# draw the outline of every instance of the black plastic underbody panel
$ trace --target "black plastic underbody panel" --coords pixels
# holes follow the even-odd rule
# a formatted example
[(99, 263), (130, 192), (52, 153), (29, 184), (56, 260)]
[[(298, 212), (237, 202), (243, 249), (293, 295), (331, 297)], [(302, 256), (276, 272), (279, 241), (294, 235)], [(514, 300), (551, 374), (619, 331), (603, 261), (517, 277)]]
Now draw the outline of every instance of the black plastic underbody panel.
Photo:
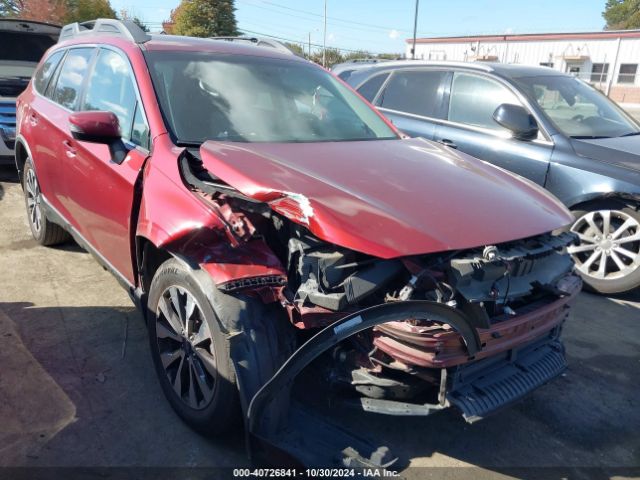
[(530, 392), (561, 374), (567, 367), (563, 345), (556, 339), (545, 339), (519, 349), (514, 349), (498, 357), (460, 367), (450, 378), (452, 383), (448, 389), (447, 400), (461, 410), (466, 421), (472, 423), (518, 400)]

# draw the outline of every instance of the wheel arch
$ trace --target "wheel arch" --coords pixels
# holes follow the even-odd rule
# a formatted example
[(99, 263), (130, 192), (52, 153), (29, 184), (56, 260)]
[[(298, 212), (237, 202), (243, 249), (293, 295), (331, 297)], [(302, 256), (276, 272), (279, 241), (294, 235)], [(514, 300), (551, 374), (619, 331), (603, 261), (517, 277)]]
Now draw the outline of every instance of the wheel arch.
[(617, 206), (621, 208), (630, 207), (638, 210), (640, 206), (640, 194), (634, 194), (623, 192), (591, 192), (591, 193), (583, 195), (574, 199), (566, 206), (572, 210), (589, 210), (589, 207), (595, 204), (609, 204), (612, 206)]
[(20, 136), (16, 139), (14, 159), (18, 174), (20, 183), (22, 186), (23, 182), (23, 177), (24, 167), (28, 158), (32, 158), (32, 162), (34, 157), (31, 155), (30, 149), (23, 137)]

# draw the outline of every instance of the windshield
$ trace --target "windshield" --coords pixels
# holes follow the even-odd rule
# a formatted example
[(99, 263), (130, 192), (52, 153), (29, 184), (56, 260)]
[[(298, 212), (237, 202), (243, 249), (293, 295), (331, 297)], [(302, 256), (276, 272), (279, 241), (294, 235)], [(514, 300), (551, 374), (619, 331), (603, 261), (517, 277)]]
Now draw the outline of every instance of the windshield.
[(562, 133), (573, 138), (605, 138), (616, 137), (640, 133), (639, 127), (630, 119), (611, 101), (595, 89), (583, 82), (575, 78), (567, 76), (520, 77), (517, 82), (526, 93), (535, 100), (549, 118)]
[(322, 69), (304, 62), (240, 55), (231, 56), (197, 52), (147, 52), (147, 58), (152, 78), (163, 114), (175, 138), (181, 144), (202, 144), (206, 139), (241, 142), (313, 142), (394, 139), (399, 137), (373, 110), (354, 93)]

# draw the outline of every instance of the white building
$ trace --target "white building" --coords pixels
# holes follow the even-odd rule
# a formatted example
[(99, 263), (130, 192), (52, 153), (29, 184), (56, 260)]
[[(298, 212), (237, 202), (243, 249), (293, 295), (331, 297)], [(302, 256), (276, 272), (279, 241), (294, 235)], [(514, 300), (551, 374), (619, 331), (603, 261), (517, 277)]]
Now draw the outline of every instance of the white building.
[[(494, 61), (527, 65), (540, 65), (571, 73), (593, 84), (607, 94), (614, 100), (621, 103), (640, 103), (640, 77), (638, 70), (640, 59), (640, 30), (627, 30), (623, 31), (607, 31), (588, 33), (565, 33), (423, 38), (416, 39), (416, 58), (427, 60), (470, 61)], [(407, 39), (406, 57), (411, 59), (412, 39)]]

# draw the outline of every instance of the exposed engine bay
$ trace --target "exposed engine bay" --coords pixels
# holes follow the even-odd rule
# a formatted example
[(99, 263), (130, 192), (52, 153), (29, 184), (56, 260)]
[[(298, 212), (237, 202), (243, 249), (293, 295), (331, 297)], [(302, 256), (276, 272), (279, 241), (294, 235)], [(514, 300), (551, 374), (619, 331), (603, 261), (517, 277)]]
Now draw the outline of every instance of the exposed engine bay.
[(455, 394), (469, 388), (469, 366), (481, 364), (495, 367), (495, 358), (541, 341), (557, 359), (547, 376), (555, 376), (565, 368), (564, 357), (558, 338), (568, 311), (567, 303), (581, 289), (581, 281), (573, 272), (573, 263), (565, 248), (576, 240), (571, 233), (545, 234), (525, 239), (460, 251), (449, 251), (399, 258), (381, 259), (343, 248), (319, 239), (300, 223), (292, 221), (269, 204), (245, 197), (206, 171), (195, 156), (184, 155), (181, 166), (184, 179), (202, 200), (215, 209), (224, 221), (227, 238), (237, 249), (244, 242), (258, 240), (265, 243), (282, 264), (284, 274), (218, 285), (221, 290), (259, 295), (265, 301), (277, 301), (284, 307), (292, 324), (303, 330), (325, 327), (346, 316), (378, 305), (395, 304), (401, 310), (402, 302), (419, 301), (442, 306), (446, 315), (436, 318), (432, 315), (404, 315), (352, 336), (325, 353), (326, 377), (339, 389), (346, 388), (365, 399), (361, 403), (367, 410), (398, 415), (396, 401), (445, 406), (456, 403), (468, 419), (477, 419), (503, 402), (500, 398), (480, 409), (464, 409), (469, 395), (456, 399)]

